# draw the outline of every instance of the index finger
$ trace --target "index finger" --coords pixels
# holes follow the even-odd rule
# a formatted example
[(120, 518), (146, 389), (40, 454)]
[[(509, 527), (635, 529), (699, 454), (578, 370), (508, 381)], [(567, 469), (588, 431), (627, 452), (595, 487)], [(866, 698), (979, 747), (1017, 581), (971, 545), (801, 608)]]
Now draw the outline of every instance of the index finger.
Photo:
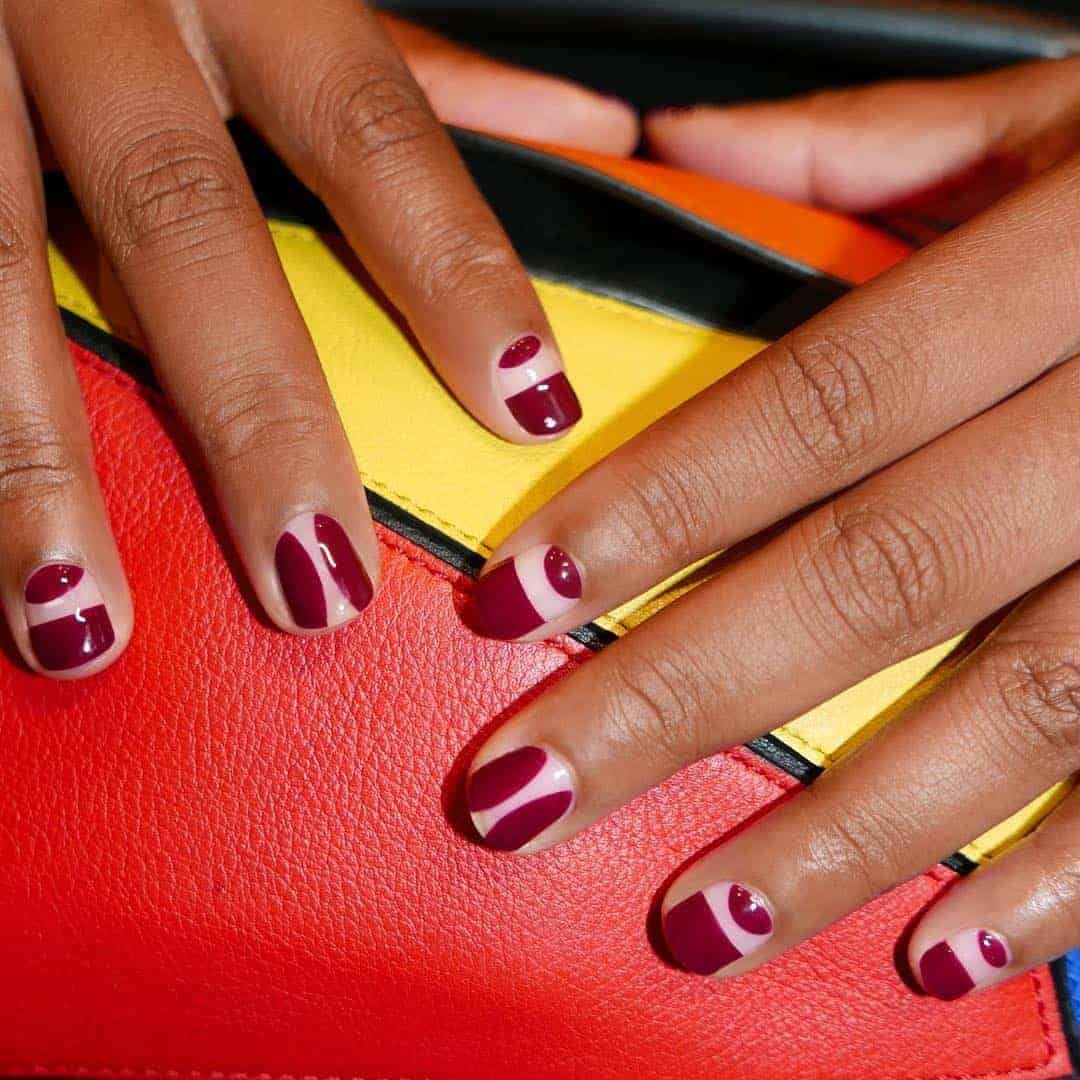
[[(843, 299), (629, 442), (572, 483), (498, 548), (476, 588), (476, 624), (493, 638), (534, 638), (564, 632), (614, 608), (697, 560), (744, 539), (880, 469), (1010, 395), (1076, 350), (1075, 292), (1080, 281), (1076, 232), (1080, 208), (1070, 193), (1080, 175), (1080, 160), (1074, 158), (998, 206)], [(542, 571), (551, 549), (575, 584), (560, 590)], [(1027, 288), (1015, 283), (1018, 267), (1025, 268)]]

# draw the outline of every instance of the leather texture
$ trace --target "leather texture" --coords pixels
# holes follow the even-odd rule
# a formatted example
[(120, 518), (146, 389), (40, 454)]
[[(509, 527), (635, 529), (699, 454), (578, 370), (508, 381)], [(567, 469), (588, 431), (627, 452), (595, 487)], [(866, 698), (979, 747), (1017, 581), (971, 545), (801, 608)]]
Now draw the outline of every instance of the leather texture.
[(941, 868), (922, 875), (757, 973), (732, 983), (713, 984), (673, 970), (657, 953), (653, 906), (665, 878), (703, 846), (786, 794), (795, 784), (742, 749), (699, 763), (557, 851), (531, 859), (483, 851), (467, 835), (460, 791), (465, 755), (480, 733), (536, 687), (582, 662), (584, 650), (564, 642), (519, 646), (482, 641), (465, 631), (456, 612), (470, 583), (422, 552), (382, 530), (385, 586), (365, 617), (336, 635), (302, 642), (266, 627), (241, 592), (162, 410), (123, 376), (81, 353), (78, 366), (91, 413), (104, 487), (139, 611), (138, 627), (125, 660), (86, 684), (44, 682), (11, 661), (0, 666), (0, 867), (0, 1019), (0, 1062), (5, 1073), (174, 1074), (483, 1077), (833, 1077), (1062, 1076), (1068, 1069), (1058, 1010), (1045, 968), (985, 994), (946, 1004), (915, 996), (893, 970), (893, 945), (912, 916), (952, 875)]
[[(558, 850), (528, 859), (487, 852), (470, 839), (461, 786), (468, 755), (481, 736), (541, 687), (589, 658), (574, 640), (511, 646), (474, 637), (458, 618), (471, 580), (392, 530), (380, 529), (385, 583), (365, 616), (334, 636), (297, 640), (268, 627), (245, 592), (201, 478), (184, 464), (183, 441), (153, 392), (73, 345), (92, 423), (102, 481), (136, 602), (136, 635), (121, 662), (86, 683), (49, 683), (23, 670), (9, 645), (0, 683), (0, 1072), (16, 1075), (570, 1077), (1057, 1077), (1070, 1072), (1062, 1019), (1047, 968), (949, 1005), (915, 995), (897, 976), (892, 952), (909, 921), (954, 875), (936, 867), (747, 978), (719, 985), (685, 975), (664, 962), (654, 908), (666, 880), (699, 851), (797, 788), (795, 781), (742, 748), (693, 766)], [(757, 343), (653, 316), (564, 287), (540, 286), (591, 420), (565, 444), (526, 452), (490, 440), (455, 408), (394, 325), (339, 263), (336, 243), (297, 225), (274, 224), (275, 238), (372, 488), (481, 552), (573, 473), (755, 349)], [(779, 733), (793, 745), (818, 746), (825, 765), (855, 743), (947, 656), (946, 647), (864, 684)], [(68, 261), (51, 252), (59, 302), (100, 327), (107, 325)], [(608, 378), (613, 347), (644, 369), (625, 389)], [(679, 591), (677, 582), (611, 621), (615, 628)]]

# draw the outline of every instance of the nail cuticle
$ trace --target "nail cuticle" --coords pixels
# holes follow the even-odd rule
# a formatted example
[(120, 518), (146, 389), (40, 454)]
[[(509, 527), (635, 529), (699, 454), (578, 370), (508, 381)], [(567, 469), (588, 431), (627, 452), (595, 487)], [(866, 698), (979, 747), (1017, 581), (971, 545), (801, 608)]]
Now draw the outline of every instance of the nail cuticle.
[(315, 630), (336, 627), (354, 618), (370, 603), (373, 593), (371, 581), (346, 532), (336, 519), (326, 514), (307, 512), (293, 518), (282, 532), (275, 547), (275, 567), (284, 599), (295, 624), (302, 629)]
[(580, 602), (584, 587), (580, 565), (560, 546), (541, 543), (500, 562), (478, 578), (472, 598), (473, 622), (481, 634), (499, 640), (514, 640), (565, 616)]
[(760, 893), (738, 882), (722, 881), (695, 892), (669, 908), (663, 916), (664, 935), (673, 958), (682, 968), (695, 974), (711, 975), (761, 948), (773, 935), (775, 923), (771, 907)]
[(496, 366), (496, 375), (500, 395), (515, 421), (530, 435), (553, 436), (566, 430), (580, 420), (582, 414), (580, 404), (554, 349), (545, 348), (538, 335), (530, 334), (519, 338), (504, 350)]
[(975, 989), (998, 981), (1001, 977), (1001, 971), (1011, 963), (1011, 955), (1004, 937), (996, 932), (981, 928), (973, 928), (954, 932), (927, 949), (919, 959), (919, 977), (925, 991), (930, 995), (944, 1001), (953, 1001)]
[(485, 845), (498, 850), (516, 851), (531, 843), (554, 824), (568, 815), (576, 802), (573, 778), (569, 768), (559, 755), (544, 747), (528, 745), (498, 756), (477, 768), (468, 779), (467, 804), (474, 827)]
[(115, 642), (115, 631), (103, 597), (93, 577), (83, 566), (68, 561), (42, 564), (29, 577), (24, 588), (24, 606), (30, 644), (35, 657), (43, 670), (54, 672), (68, 671), (84, 666), (107, 652)]

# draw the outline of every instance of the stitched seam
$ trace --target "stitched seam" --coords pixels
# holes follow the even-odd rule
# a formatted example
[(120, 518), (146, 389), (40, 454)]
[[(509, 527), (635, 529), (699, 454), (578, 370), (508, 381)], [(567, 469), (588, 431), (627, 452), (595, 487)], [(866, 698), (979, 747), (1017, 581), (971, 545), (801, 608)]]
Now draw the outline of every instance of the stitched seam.
[[(228, 1072), (209, 1070), (134, 1069), (121, 1067), (101, 1067), (89, 1065), (39, 1064), (29, 1066), (16, 1063), (2, 1067), (5, 1074), (92, 1076), (173, 1080), (345, 1080), (342, 1076), (311, 1074)], [(1032, 1065), (975, 1074), (940, 1073), (922, 1080), (986, 1080), (1035, 1071), (1048, 1065), (1055, 1054), (1041, 980), (1035, 972), (1030, 972), (1036, 1006), (1044, 1041), (1045, 1059)], [(76, 343), (71, 343), (77, 351), (78, 358), (122, 387), (135, 392), (156, 407), (162, 401), (157, 394)], [(384, 526), (393, 539), (384, 538), (384, 543), (401, 557), (448, 583), (456, 597), (465, 598), (469, 592), (460, 585), (461, 576), (449, 570), (438, 570), (425, 559), (410, 552), (403, 546), (406, 542)], [(762, 767), (742, 757), (740, 747), (722, 753), (725, 758), (761, 776), (777, 791), (784, 792), (783, 786)], [(560, 642), (541, 642), (546, 649), (559, 652), (577, 667), (587, 661)], [(920, 875), (939, 882), (944, 879), (935, 868)], [(364, 1080), (364, 1077), (353, 1077), (348, 1080)]]

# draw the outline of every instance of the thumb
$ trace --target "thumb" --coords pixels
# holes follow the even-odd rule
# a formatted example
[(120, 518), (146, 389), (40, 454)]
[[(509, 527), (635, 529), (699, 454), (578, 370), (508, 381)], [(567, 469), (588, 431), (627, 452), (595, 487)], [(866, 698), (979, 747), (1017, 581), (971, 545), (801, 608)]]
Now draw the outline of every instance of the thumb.
[[(646, 142), (654, 156), (672, 164), (795, 200), (851, 213), (878, 211), (924, 196), (956, 223), (1080, 146), (1080, 58), (1020, 65), (992, 73), (949, 80), (904, 81), (823, 93), (777, 103), (667, 110), (648, 115), (645, 125)], [(933, 189), (947, 181), (945, 192)]]
[(633, 151), (640, 137), (637, 114), (628, 104), (568, 81), (501, 63), (454, 43), (430, 31), (381, 12), (379, 18), (441, 120), (451, 124), (487, 132), (571, 146), (624, 157)]

